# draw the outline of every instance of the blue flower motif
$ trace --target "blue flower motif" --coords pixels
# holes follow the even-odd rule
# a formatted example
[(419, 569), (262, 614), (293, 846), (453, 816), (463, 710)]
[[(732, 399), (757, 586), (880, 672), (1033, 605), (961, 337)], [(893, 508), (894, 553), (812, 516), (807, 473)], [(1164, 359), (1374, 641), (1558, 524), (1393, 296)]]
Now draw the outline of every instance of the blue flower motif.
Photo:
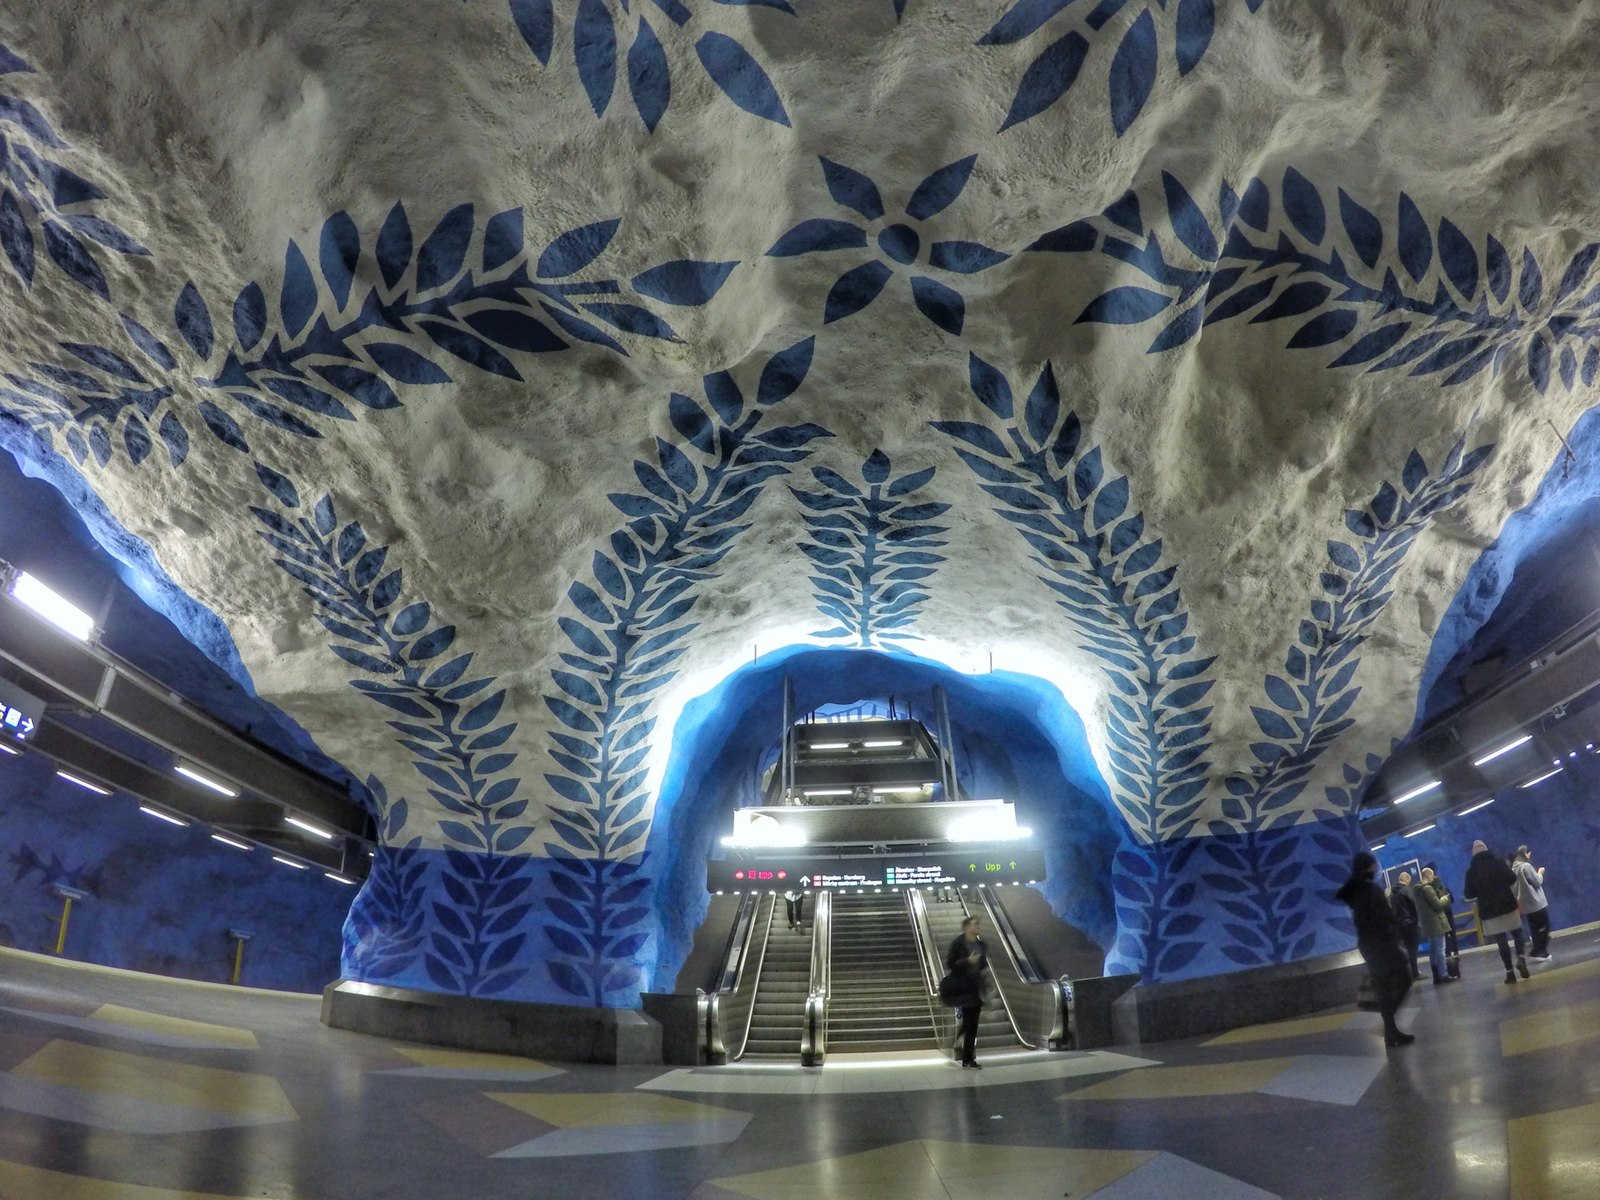
[[(672, 83), (668, 59), (657, 31), (643, 11), (643, 5), (620, 0), (620, 12), (602, 0), (578, 0), (572, 20), (572, 47), (577, 74), (597, 118), (606, 114), (615, 88), (621, 42), (632, 34), (622, 67), (636, 109), (647, 130), (653, 133), (671, 103)], [(787, 127), (791, 125), (782, 100), (764, 68), (742, 44), (725, 33), (708, 29), (694, 43), (695, 54), (713, 84), (738, 107), (762, 119)], [(548, 66), (553, 49), (556, 19), (555, 0), (507, 0), (519, 34), (541, 64)], [(666, 31), (685, 28), (695, 14), (683, 0), (654, 0), (654, 5), (667, 20)], [(796, 13), (786, 0), (716, 0), (723, 6), (772, 8), (791, 16)]]
[(824, 323), (832, 323), (860, 312), (875, 300), (898, 270), (909, 269), (912, 297), (919, 311), (937, 326), (954, 335), (962, 333), (966, 303), (960, 292), (931, 276), (914, 272), (919, 263), (952, 275), (973, 275), (1005, 261), (1010, 255), (974, 241), (934, 240), (924, 250), (923, 235), (916, 227), (943, 211), (961, 195), (978, 157), (974, 154), (935, 170), (918, 184), (903, 210), (903, 219), (890, 220), (877, 185), (868, 176), (822, 156), (820, 160), (829, 192), (837, 203), (853, 211), (862, 221), (816, 218), (802, 221), (783, 234), (766, 253), (772, 257), (789, 257), (845, 249), (875, 248), (876, 256), (844, 272), (832, 285), (825, 304)]

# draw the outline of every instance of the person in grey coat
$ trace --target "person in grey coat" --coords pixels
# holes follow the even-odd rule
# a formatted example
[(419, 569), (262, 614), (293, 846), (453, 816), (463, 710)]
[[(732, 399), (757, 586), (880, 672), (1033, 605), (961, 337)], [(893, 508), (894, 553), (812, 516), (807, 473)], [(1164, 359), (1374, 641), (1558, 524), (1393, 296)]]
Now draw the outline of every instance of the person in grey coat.
[(1531, 864), (1530, 849), (1525, 845), (1519, 847), (1513, 865), (1516, 878), (1515, 892), (1531, 936), (1530, 958), (1547, 963), (1550, 958), (1548, 947), (1551, 929), (1548, 902), (1544, 888), (1545, 868), (1536, 868)]

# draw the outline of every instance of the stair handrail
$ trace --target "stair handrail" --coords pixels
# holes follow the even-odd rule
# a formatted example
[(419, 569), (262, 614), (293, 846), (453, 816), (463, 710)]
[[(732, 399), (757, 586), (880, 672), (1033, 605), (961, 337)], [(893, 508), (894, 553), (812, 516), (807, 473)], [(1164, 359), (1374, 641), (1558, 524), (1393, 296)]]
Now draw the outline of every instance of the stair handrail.
[(1042, 978), (1023, 949), (1001, 901), (991, 886), (985, 884), (978, 887), (978, 896), (998, 942), (1004, 953), (1002, 963), (1010, 972), (994, 970), (996, 963), (990, 961), (991, 975), (1014, 1028), (1024, 1043), (1039, 1049), (1068, 1048), (1072, 1035), (1072, 990), (1065, 981)]
[(810, 983), (805, 1004), (801, 1038), (801, 1060), (803, 1066), (821, 1066), (824, 1060), (826, 1051), (827, 1004), (831, 983), (831, 923), (832, 891), (819, 888), (813, 907), (812, 949)]
[(939, 986), (944, 974), (944, 963), (933, 940), (923, 893), (919, 888), (907, 888), (905, 898), (917, 943), (927, 991), (930, 1016), (938, 1045), (941, 1049), (954, 1043), (956, 1024), (954, 1011), (945, 1005), (939, 993)]
[(731, 988), (721, 994), (724, 998), (715, 1006), (724, 1043), (720, 1059), (707, 1059), (720, 1064), (743, 1057), (753, 1017), (755, 993), (759, 985), (776, 901), (775, 895), (760, 897), (751, 924), (750, 935), (745, 942)]

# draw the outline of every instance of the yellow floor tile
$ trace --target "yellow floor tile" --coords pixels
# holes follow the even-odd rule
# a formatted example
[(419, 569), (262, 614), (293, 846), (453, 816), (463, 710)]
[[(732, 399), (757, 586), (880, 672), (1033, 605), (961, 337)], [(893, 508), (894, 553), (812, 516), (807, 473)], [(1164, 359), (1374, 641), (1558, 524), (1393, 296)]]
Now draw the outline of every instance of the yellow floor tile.
[(1509, 1170), (1512, 1200), (1591, 1200), (1600, 1194), (1600, 1140), (1595, 1135), (1600, 1126), (1600, 1103), (1596, 1103), (1509, 1121), (1507, 1127)]
[(486, 1093), (488, 1098), (555, 1126), (565, 1128), (706, 1121), (746, 1115), (732, 1110), (689, 1102), (662, 1095), (643, 1093), (537, 1093)]
[(1146, 1099), (1232, 1095), (1249, 1093), (1268, 1083), (1294, 1062), (1294, 1058), (1284, 1057), (1195, 1066), (1147, 1068), (1101, 1081), (1063, 1096), (1062, 1101)]
[(1241, 1028), (1229, 1031), (1202, 1044), (1209, 1046), (1219, 1046), (1240, 1044), (1333, 1032), (1342, 1029), (1351, 1023), (1357, 1015), (1354, 1011), (1335, 1014), (1309, 1017)]
[(216, 1194), (174, 1190), (75, 1176), (0, 1160), (0, 1195), (7, 1200), (236, 1200)]
[(90, 1014), (92, 1019), (143, 1031), (212, 1042), (216, 1044), (237, 1048), (258, 1048), (259, 1044), (255, 1034), (248, 1030), (177, 1018), (105, 1003)]
[(438, 1068), (544, 1072), (552, 1070), (547, 1064), (526, 1058), (499, 1054), (406, 1046), (392, 1047), (397, 1053), (423, 1067)]
[(1154, 1152), (1002, 1146), (981, 1144), (922, 1141), (922, 1145), (944, 1185), (953, 1197), (1004, 1196), (1011, 1200), (1058, 1200), (1062, 1195), (1087, 1196), (1127, 1174), (1154, 1157)]
[(743, 1175), (709, 1180), (715, 1186), (755, 1200), (816, 1200), (820, 1197), (892, 1197), (896, 1200), (949, 1200), (955, 1194), (941, 1180), (921, 1142), (913, 1141), (870, 1151)]
[(1502, 1021), (1499, 1026), (1502, 1055), (1512, 1056), (1600, 1037), (1600, 1000), (1541, 1011)]
[(273, 1117), (282, 1120), (296, 1120), (296, 1113), (276, 1079), (265, 1075), (198, 1066), (145, 1055), (127, 1053), (58, 1040), (51, 1042), (12, 1070), (13, 1075), (103, 1095), (112, 1095), (220, 1113)]
[[(1529, 980), (1520, 980), (1516, 986), (1519, 994), (1541, 991), (1580, 981), (1600, 978), (1600, 959), (1593, 959), (1571, 965), (1537, 969)], [(1493, 959), (1496, 973), (1500, 970), (1499, 959)]]

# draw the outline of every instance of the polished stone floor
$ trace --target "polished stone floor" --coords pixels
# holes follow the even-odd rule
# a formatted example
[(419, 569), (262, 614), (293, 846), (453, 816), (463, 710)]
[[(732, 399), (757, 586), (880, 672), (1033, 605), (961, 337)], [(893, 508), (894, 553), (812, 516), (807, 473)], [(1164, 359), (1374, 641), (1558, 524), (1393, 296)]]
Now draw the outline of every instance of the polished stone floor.
[(0, 950), (0, 1200), (173, 1200), (191, 1197), (271, 1197), (280, 1200), (482, 1200), (584, 1197), (788, 1200), (865, 1197), (899, 1200), (1080, 1200), (1401, 1197), (1600, 1198), (1600, 930), (1558, 936), (1552, 964), (1510, 987), (1489, 954), (1465, 955), (1466, 982), (1439, 989), (1422, 983), (1402, 1019), (1419, 1035), (1415, 1046), (1385, 1052), (1372, 1015), (1346, 1010), (1201, 1040), (1102, 1053), (992, 1056), (981, 1073), (918, 1055), (866, 1062), (836, 1056), (823, 1070), (745, 1066), (713, 1070), (581, 1067), (399, 1044), (321, 1027), (316, 998), (169, 981)]

